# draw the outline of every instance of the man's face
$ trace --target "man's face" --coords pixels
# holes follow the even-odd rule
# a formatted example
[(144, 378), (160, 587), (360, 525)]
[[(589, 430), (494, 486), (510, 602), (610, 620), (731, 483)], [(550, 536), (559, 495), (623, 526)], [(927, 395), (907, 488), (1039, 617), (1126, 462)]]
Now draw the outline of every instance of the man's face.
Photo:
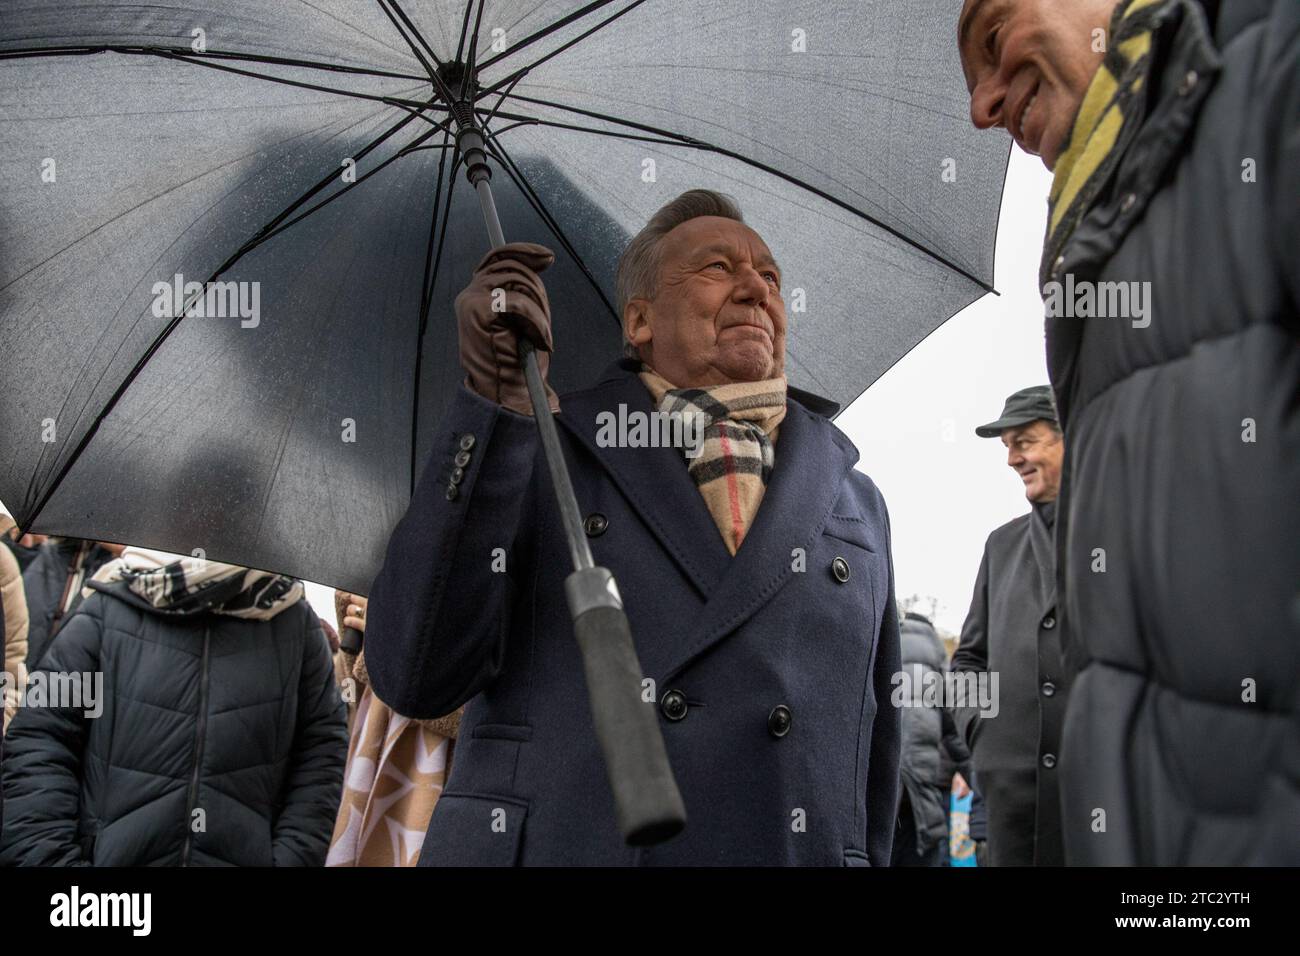
[(959, 50), (971, 101), (971, 120), (977, 128), (1004, 127), (1024, 151), (1041, 157), (1048, 170), (1054, 169), (1091, 81), (1105, 54), (1095, 51), (1094, 30), (1106, 30), (1118, 0), (965, 0), (959, 24)]
[(635, 299), (628, 303), (624, 316), (625, 332), (647, 364), (678, 387), (696, 387), (773, 378), (784, 373), (786, 314), (780, 291), (781, 273), (764, 241), (748, 226), (725, 217), (696, 217), (676, 227), (662, 238), (658, 286), (651, 299)]
[(1062, 437), (1046, 421), (1038, 420), (1023, 426), (1002, 430), (1001, 438), (1008, 451), (1007, 464), (1021, 477), (1028, 500), (1034, 503), (1047, 503), (1055, 500), (1058, 494), (1064, 447)]

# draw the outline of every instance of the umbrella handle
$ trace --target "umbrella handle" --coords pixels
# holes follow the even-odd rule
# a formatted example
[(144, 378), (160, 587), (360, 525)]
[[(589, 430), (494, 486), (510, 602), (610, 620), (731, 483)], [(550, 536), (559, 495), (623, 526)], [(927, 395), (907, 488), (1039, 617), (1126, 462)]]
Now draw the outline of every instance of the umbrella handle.
[(574, 571), (566, 580), (565, 588), (583, 661), (594, 727), (601, 747), (614, 796), (617, 822), (628, 846), (653, 846), (678, 834), (685, 827), (686, 811), (670, 766), (658, 719), (658, 708), (652, 692), (648, 700), (643, 694), (643, 674), (634, 648), (631, 632), (612, 573), (603, 566)]
[(361, 652), (364, 638), (362, 632), (352, 627), (344, 627), (340, 634), (340, 650), (355, 656)]

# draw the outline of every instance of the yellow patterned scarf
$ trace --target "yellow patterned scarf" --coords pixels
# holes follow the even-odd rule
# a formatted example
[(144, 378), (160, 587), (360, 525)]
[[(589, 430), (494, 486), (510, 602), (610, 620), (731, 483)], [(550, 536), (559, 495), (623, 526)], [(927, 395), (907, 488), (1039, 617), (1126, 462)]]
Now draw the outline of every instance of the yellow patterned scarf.
[(689, 419), (698, 416), (702, 430), (702, 444), (687, 455), (688, 469), (732, 556), (737, 553), (760, 505), (774, 462), (774, 447), (779, 425), (786, 415), (786, 377), (754, 382), (742, 382), (704, 388), (677, 388), (644, 364), (640, 376), (660, 412)]
[(1048, 227), (1039, 281), (1045, 285), (1060, 253), (1105, 184), (1136, 129), (1151, 68), (1151, 50), (1155, 25), (1172, 0), (1123, 0), (1117, 5), (1111, 22), (1107, 54), (1089, 86), (1073, 126), (1069, 145), (1057, 162), (1050, 194)]

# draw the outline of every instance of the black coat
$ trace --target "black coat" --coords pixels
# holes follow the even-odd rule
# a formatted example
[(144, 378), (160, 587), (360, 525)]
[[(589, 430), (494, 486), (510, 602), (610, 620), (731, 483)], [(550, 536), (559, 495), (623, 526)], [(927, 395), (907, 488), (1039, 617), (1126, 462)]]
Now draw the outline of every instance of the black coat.
[(191, 615), (160, 614), (127, 590), (124, 582), (106, 586), (94, 581), (96, 590), (58, 632), (32, 681), (57, 673), (103, 672), (103, 714), (87, 719), (82, 708), (22, 707), (10, 725), (3, 765), (7, 818), (0, 848), (0, 863), (8, 865), (323, 865), (338, 806), (348, 739), (344, 706), (334, 682), (329, 647), (310, 605), (303, 599), (264, 622), (202, 612)]
[[(38, 664), (52, 637), (81, 602), (81, 588), (103, 564), (114, 559), (115, 555), (95, 542), (71, 538), (59, 538), (46, 541), (38, 550), (38, 554), (23, 572), (23, 583), (29, 615), (27, 666), (30, 671)], [(68, 597), (70, 602), (67, 614), (63, 612), (61, 604)]]
[(970, 608), (951, 667), (952, 671), (997, 675), (997, 716), (980, 717), (978, 705), (954, 709), (954, 716), (971, 750), (976, 782), (987, 808), (988, 851), (994, 865), (1058, 865), (1062, 863), (1058, 782), (1061, 726), (1069, 684), (1062, 656), (1056, 617), (1052, 534), (1046, 519), (1054, 509), (1039, 507), (995, 530), (987, 540)]
[[(902, 738), (901, 781), (910, 809), (910, 820), (904, 819), (904, 823), (916, 827), (915, 845), (921, 853), (947, 839), (949, 802), (952, 776), (970, 758), (965, 743), (960, 739), (950, 714), (943, 706), (926, 706), (927, 682), (939, 680), (948, 669), (947, 655), (941, 639), (928, 620), (909, 614), (901, 623), (902, 673), (908, 674), (908, 683), (896, 687), (894, 703), (902, 705)], [(910, 689), (910, 700), (903, 692)]]
[(1048, 363), (1067, 442), (1062, 491), (1061, 572), (1071, 660), (1078, 667), (1065, 722), (1061, 767), (1066, 847), (1070, 863), (1128, 865), (1230, 865), (1261, 859), (1300, 863), (1300, 630), (1290, 612), (1300, 586), (1300, 7), (1298, 0), (1231, 0), (1222, 4), (1213, 30), (1195, 0), (1170, 1), (1152, 45), (1156, 66), (1132, 140), (1119, 143), (1119, 164), (1047, 275), (1073, 275), (1077, 281), (1150, 281), (1151, 323), (1143, 329), (1124, 319), (1047, 320)]
[(650, 414), (651, 396), (628, 362), (619, 362), (593, 388), (562, 396), (558, 430), (597, 563), (614, 571), (661, 727), (689, 820), (682, 835), (655, 847), (628, 848), (619, 834), (563, 584), (571, 569), (534, 423), (462, 388), (436, 432), (433, 453), (371, 591), (365, 655), (375, 694), (400, 713), (419, 718), (446, 714), (472, 697), (460, 728), (455, 759), (426, 835), (421, 863), (647, 865), (718, 864), (889, 865), (898, 799), (899, 713), (890, 703), (891, 679), (900, 667), (888, 520), (881, 494), (855, 467), (857, 449), (831, 422), (791, 396), (776, 444), (774, 469), (759, 511), (739, 552), (732, 558), (677, 448), (604, 446), (598, 436), (601, 411)]

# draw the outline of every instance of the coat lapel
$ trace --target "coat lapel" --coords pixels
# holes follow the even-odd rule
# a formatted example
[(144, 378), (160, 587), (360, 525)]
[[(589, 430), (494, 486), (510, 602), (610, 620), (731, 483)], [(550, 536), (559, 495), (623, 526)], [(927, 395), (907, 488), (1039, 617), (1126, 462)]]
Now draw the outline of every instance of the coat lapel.
[(669, 447), (599, 447), (599, 413), (608, 411), (618, 417), (620, 404), (630, 412), (651, 413), (651, 395), (631, 367), (622, 362), (612, 366), (595, 388), (562, 396), (562, 410), (556, 420), (580, 441), (604, 467), (616, 485), (675, 562), (705, 599), (715, 591), (732, 559), (704, 501), (689, 474), (681, 450)]
[[(799, 547), (809, 554), (815, 539), (820, 535), (847, 475), (859, 458), (857, 449), (835, 426), (794, 402), (787, 402), (787, 414), (779, 429), (772, 476), (750, 530), (715, 590), (710, 595), (704, 611), (662, 677), (668, 681), (693, 660), (740, 627), (782, 588), (793, 574), (793, 549)], [(702, 502), (702, 497), (691, 484), (692, 495)], [(714, 538), (720, 540), (714, 525)]]

